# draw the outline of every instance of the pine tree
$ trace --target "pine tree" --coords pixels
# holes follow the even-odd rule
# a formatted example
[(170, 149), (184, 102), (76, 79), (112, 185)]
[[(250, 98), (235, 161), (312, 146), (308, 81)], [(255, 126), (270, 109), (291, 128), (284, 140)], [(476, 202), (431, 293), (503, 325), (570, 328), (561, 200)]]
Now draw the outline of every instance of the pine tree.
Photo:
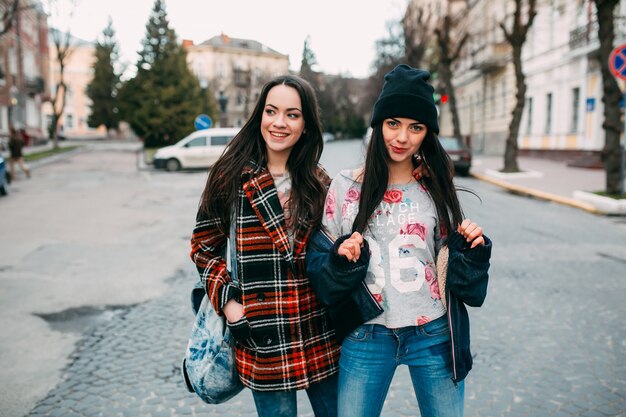
[(136, 76), (125, 84), (120, 92), (120, 99), (123, 103), (123, 119), (127, 121), (135, 133), (144, 139), (144, 147), (158, 147), (176, 142), (192, 131), (194, 118), (203, 111), (203, 94), (197, 79), (188, 68), (186, 60), (186, 52), (178, 42), (175, 31), (170, 28), (163, 0), (155, 0), (152, 12), (146, 26), (146, 33), (142, 49), (139, 53)]
[(91, 113), (88, 118), (88, 125), (92, 127), (106, 126), (108, 135), (109, 129), (119, 129), (120, 116), (117, 106), (117, 100), (116, 96), (119, 88), (120, 78), (113, 67), (118, 57), (118, 47), (114, 38), (115, 32), (110, 18), (108, 25), (104, 30), (102, 34), (102, 39), (97, 43), (95, 52), (96, 60), (93, 65), (94, 73), (94, 78), (87, 87), (87, 95), (92, 100), (91, 109)]
[(318, 93), (319, 91), (319, 86), (318, 73), (314, 71), (312, 67), (317, 64), (316, 56), (309, 44), (310, 42), (310, 38), (308, 35), (304, 42), (304, 43), (301, 61), (300, 74), (301, 77), (309, 82)]

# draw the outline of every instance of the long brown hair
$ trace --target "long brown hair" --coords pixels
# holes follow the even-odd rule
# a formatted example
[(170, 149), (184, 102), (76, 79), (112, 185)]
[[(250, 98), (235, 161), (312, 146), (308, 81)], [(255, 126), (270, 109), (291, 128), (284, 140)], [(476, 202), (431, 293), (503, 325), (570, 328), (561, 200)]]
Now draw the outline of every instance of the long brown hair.
[(224, 232), (229, 227), (231, 210), (235, 203), (241, 184), (241, 175), (245, 166), (252, 160), (261, 167), (267, 167), (267, 156), (266, 145), (261, 133), (261, 122), (267, 96), (270, 90), (277, 85), (284, 85), (295, 89), (300, 96), (305, 127), (305, 131), (293, 147), (287, 162), (287, 169), (290, 173), (292, 185), (289, 203), (289, 210), (296, 224), (301, 221), (306, 221), (314, 225), (318, 224), (321, 220), (326, 189), (324, 184), (318, 175), (318, 164), (323, 149), (322, 128), (317, 99), (311, 85), (302, 78), (292, 75), (280, 75), (264, 85), (251, 115), (240, 131), (229, 144), (223, 154), (211, 168), (200, 202), (200, 212), (211, 218), (219, 218)]
[[(438, 216), (448, 232), (452, 231), (463, 219), (463, 213), (457, 195), (453, 179), (454, 171), (449, 156), (441, 145), (436, 135), (429, 130), (420, 147), (418, 153), (429, 172), (429, 176), (423, 176), (423, 181), (435, 204)], [(373, 128), (371, 139), (367, 151), (358, 213), (354, 221), (352, 230), (363, 233), (368, 226), (368, 221), (382, 200), (388, 185), (389, 172), (388, 167), (390, 157), (383, 138), (382, 128), (383, 120)]]

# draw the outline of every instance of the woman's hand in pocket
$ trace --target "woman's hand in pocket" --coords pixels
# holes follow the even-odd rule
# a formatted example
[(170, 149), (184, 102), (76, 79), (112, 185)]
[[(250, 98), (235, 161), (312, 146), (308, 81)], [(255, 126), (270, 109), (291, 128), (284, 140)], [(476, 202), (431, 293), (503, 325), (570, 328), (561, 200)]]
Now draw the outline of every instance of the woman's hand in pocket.
[(222, 310), (228, 322), (233, 323), (237, 322), (239, 320), (244, 316), (244, 312), (243, 305), (235, 300), (231, 299), (223, 306)]

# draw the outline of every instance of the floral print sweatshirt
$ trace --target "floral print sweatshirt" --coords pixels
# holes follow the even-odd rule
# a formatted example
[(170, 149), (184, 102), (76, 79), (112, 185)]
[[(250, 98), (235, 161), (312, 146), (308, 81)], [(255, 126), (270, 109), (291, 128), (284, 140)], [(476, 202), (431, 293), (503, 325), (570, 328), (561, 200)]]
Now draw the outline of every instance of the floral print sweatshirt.
[[(366, 324), (380, 324), (390, 328), (423, 325), (446, 314), (438, 288), (435, 263), (437, 253), (442, 243), (435, 205), (426, 189), (418, 182), (407, 184), (390, 184), (382, 201), (369, 220), (369, 226), (364, 233), (364, 238), (368, 241), (371, 257), (365, 281), (371, 293), (384, 310), (382, 314)], [(344, 170), (333, 179), (326, 199), (323, 223), (329, 233), (337, 238), (351, 233), (353, 223), (358, 211), (361, 185), (356, 179), (359, 170)]]

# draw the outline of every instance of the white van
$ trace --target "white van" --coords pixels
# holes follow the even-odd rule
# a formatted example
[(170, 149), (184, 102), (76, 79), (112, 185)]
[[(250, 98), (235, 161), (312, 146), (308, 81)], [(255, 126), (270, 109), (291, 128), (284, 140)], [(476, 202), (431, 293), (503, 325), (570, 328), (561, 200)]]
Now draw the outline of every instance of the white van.
[(155, 153), (153, 160), (154, 167), (158, 169), (164, 168), (169, 171), (175, 171), (185, 168), (205, 168), (209, 167), (216, 162), (223, 152), (226, 146), (240, 130), (240, 128), (211, 128), (195, 131), (186, 137), (173, 145), (161, 148)]

